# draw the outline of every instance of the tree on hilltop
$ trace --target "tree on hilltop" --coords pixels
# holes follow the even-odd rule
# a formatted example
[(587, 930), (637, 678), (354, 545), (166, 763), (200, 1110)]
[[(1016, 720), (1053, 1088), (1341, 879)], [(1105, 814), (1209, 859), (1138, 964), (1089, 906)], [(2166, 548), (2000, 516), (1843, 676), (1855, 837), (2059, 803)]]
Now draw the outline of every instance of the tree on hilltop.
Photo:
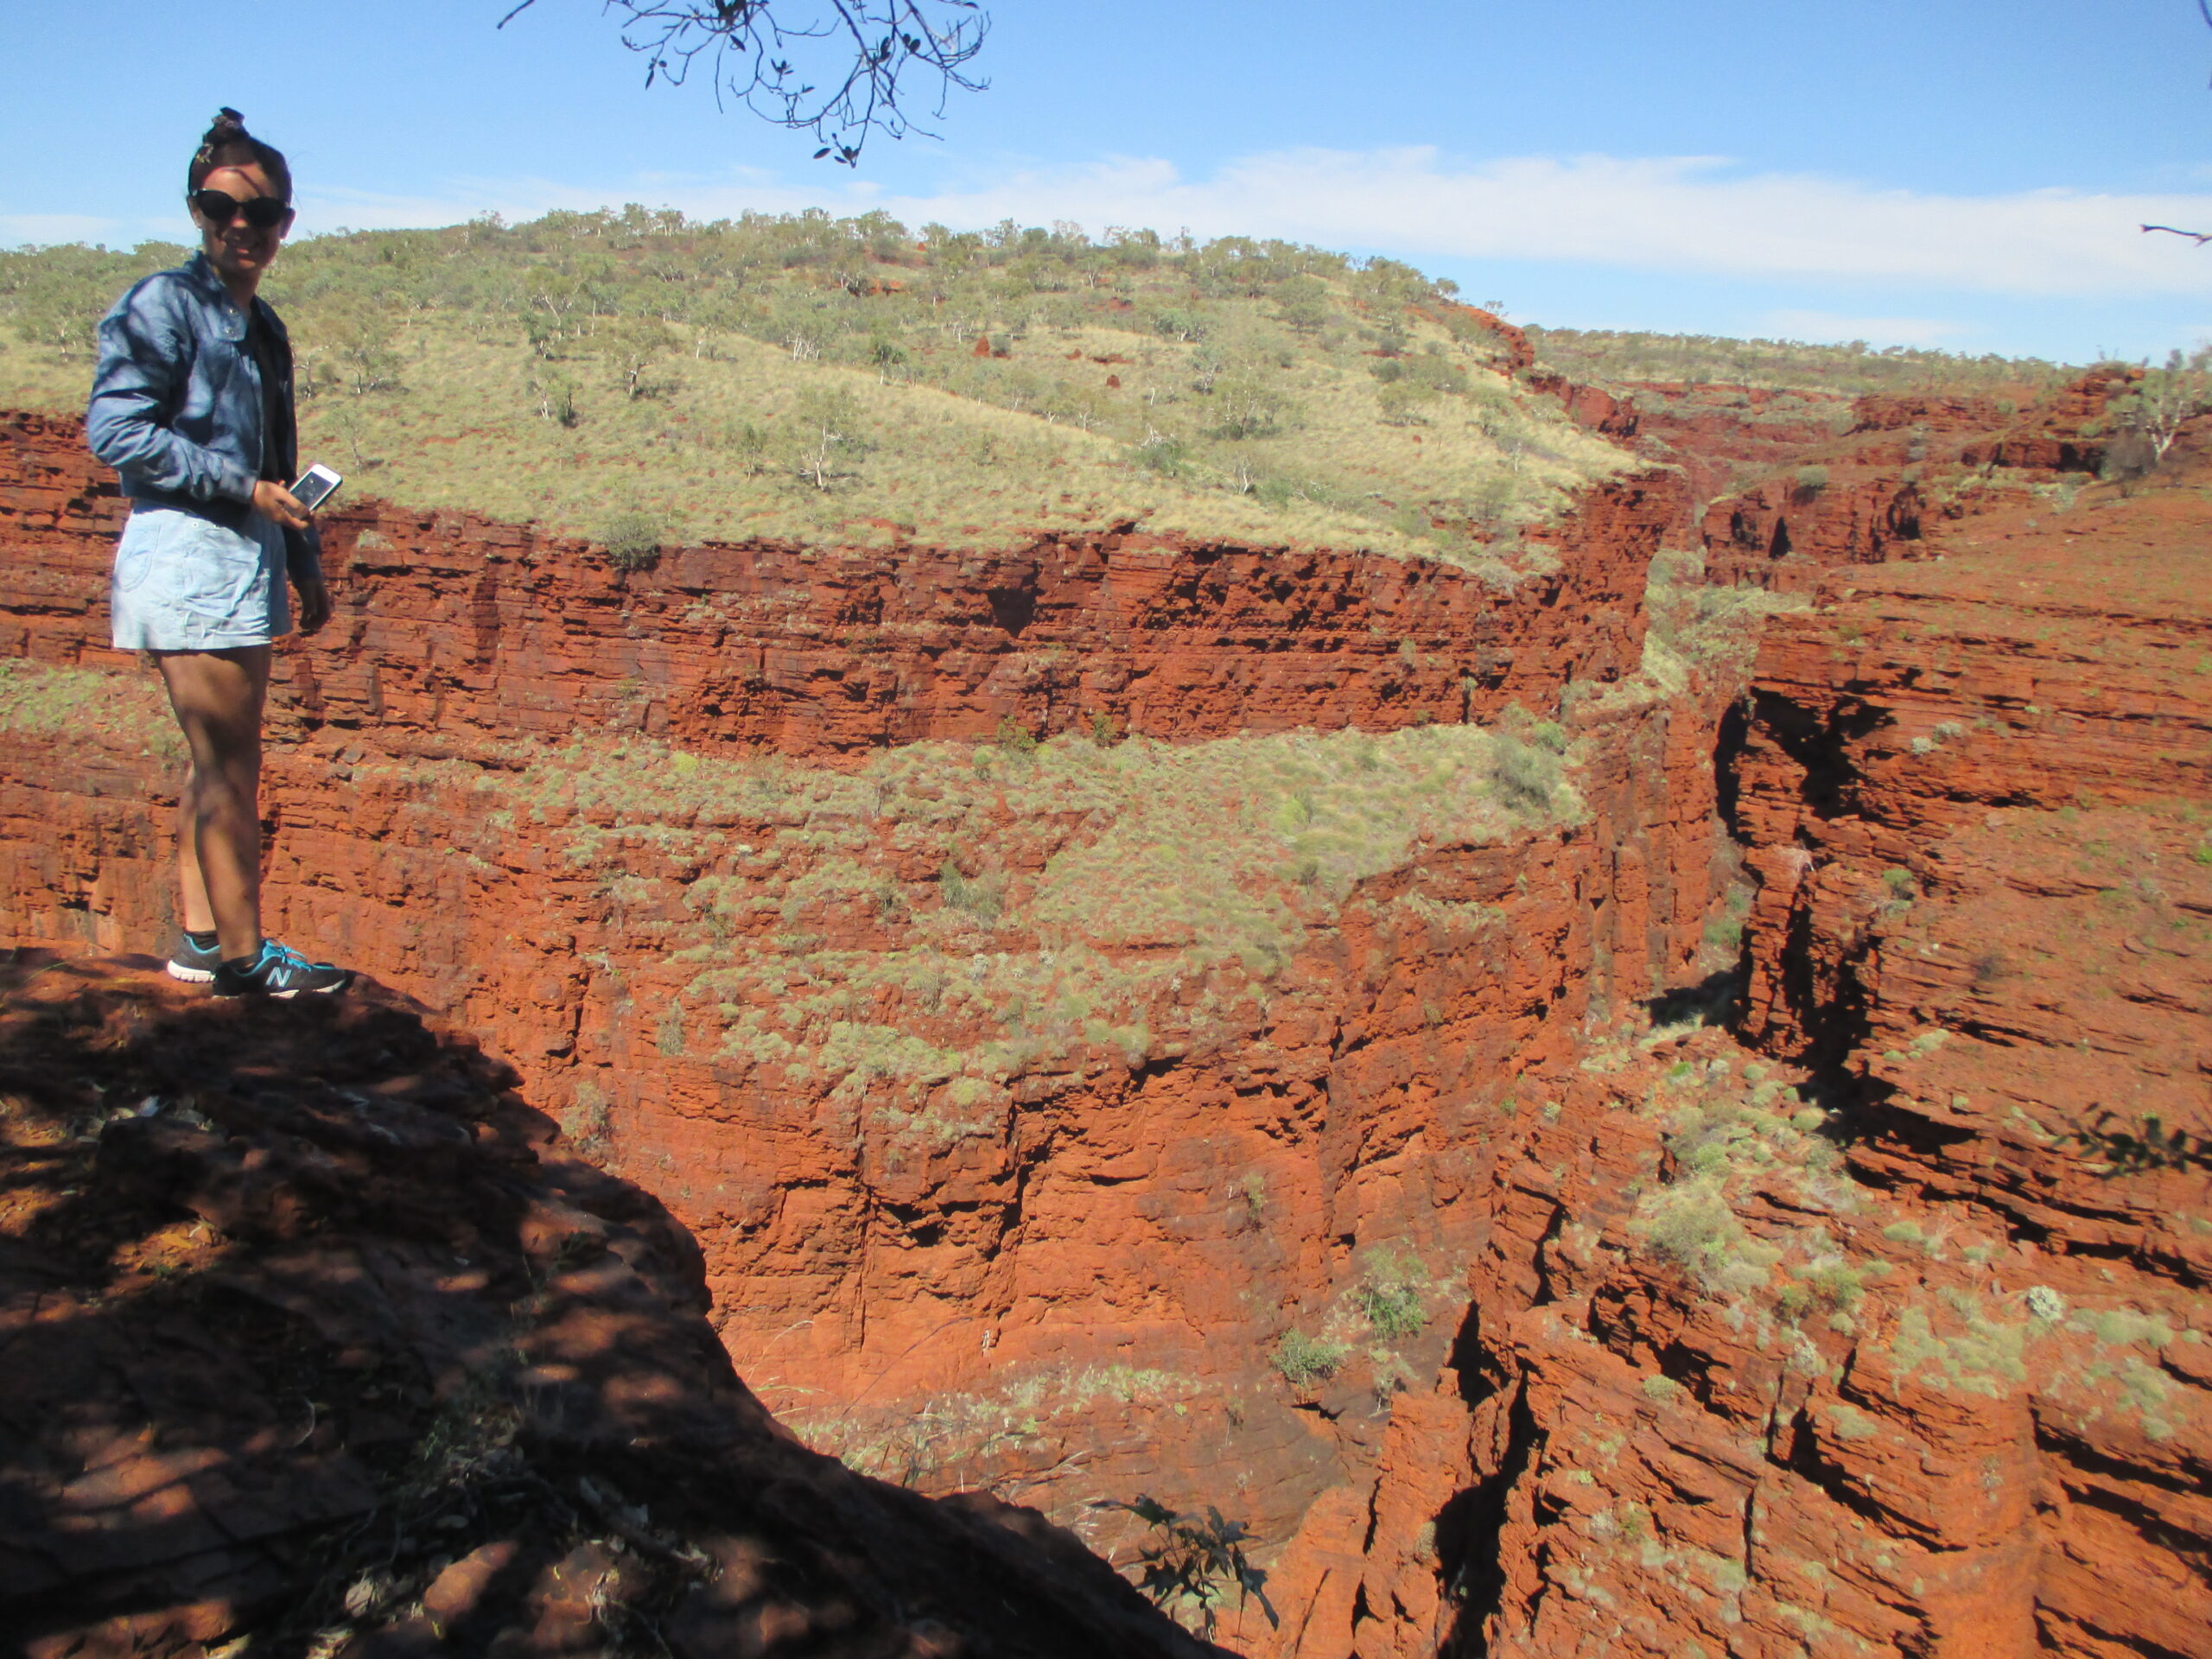
[[(872, 130), (897, 139), (919, 129), (909, 120), (909, 74), (937, 79), (936, 117), (942, 117), (950, 90), (982, 91), (988, 84), (967, 73), (987, 35), (989, 19), (976, 0), (817, 0), (810, 10), (795, 0), (604, 0), (604, 10), (621, 14), (621, 42), (647, 59), (647, 80), (682, 85), (703, 58), (720, 107), (727, 92), (773, 125), (812, 132), (821, 144), (814, 156), (855, 167)], [(519, 0), (499, 21), (502, 29), (537, 0)]]

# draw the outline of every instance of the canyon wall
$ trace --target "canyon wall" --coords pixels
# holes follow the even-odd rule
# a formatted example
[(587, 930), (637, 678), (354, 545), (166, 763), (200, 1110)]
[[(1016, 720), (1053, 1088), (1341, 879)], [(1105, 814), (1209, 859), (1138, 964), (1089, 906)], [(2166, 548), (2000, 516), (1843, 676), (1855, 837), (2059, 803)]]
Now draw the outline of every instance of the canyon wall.
[[(345, 620), (286, 665), (291, 704), (270, 759), (271, 915), (479, 1031), (594, 1158), (652, 1190), (700, 1241), (721, 1335), (750, 1386), (812, 1442), (930, 1491), (984, 1484), (1038, 1503), (1105, 1548), (1128, 1532), (1090, 1502), (1144, 1490), (1246, 1519), (1263, 1542), (1275, 1611), (1232, 1611), (1224, 1640), (1255, 1656), (2208, 1653), (2206, 1173), (2208, 1038), (2204, 513), (2193, 474), (2126, 499), (2081, 480), (2089, 390), (2062, 410), (1859, 404), (1853, 476), (1766, 485), (1707, 516), (1707, 563), (1821, 607), (1774, 620), (1749, 691), (1698, 671), (1672, 696), (1638, 676), (1643, 565), (1685, 505), (1681, 484), (1636, 479), (1595, 497), (1511, 594), (1435, 568), (1097, 538), (996, 559), (688, 550), (626, 576), (524, 531), (358, 507), (333, 534)], [(1443, 760), (1447, 729), (1519, 704), (1560, 721), (1511, 753), (1562, 747), (1573, 793), (1536, 792), (1350, 873), (1268, 950), (1174, 973), (1178, 918), (1147, 919), (1104, 948), (1147, 1001), (1046, 1020), (999, 1075), (937, 1076), (892, 1046), (824, 1058), (862, 1029), (971, 1049), (1010, 982), (913, 975), (905, 940), (942, 924), (949, 958), (1064, 973), (1082, 941), (1022, 918), (1049, 874), (1109, 843), (1102, 796), (1039, 794), (1041, 777), (1097, 779), (1112, 754), (985, 742), (964, 772), (867, 760), (882, 744), (1090, 725), (1195, 740), (1306, 726), (1399, 732), (1382, 762)], [(113, 506), (56, 428), (19, 418), (0, 510), (9, 649), (54, 668), (0, 734), (0, 896), (13, 938), (114, 949), (154, 938), (166, 913), (161, 717), (143, 680), (88, 644)], [(835, 1002), (804, 1052), (761, 1037), (776, 1003)], [(1730, 892), (1747, 867), (1740, 1021), (1727, 1026)], [(1942, 502), (1907, 476), (1943, 431)], [(718, 772), (682, 751), (791, 756)], [(807, 967), (770, 982), (739, 968), (782, 959)]]
[[(1992, 397), (1874, 395), (1854, 399), (1847, 429), (1827, 442), (1808, 444), (1747, 489), (1709, 502), (1700, 524), (1708, 573), (1715, 579), (1790, 592), (1808, 591), (1830, 566), (1923, 556), (1919, 544), (1936, 522), (1957, 520), (2001, 506), (2023, 486), (2044, 485), (2055, 506), (2098, 471), (2105, 451), (2097, 427), (2107, 404), (2127, 383), (2094, 373), (2079, 383), (2019, 405)], [(1770, 450), (1761, 458), (1781, 463), (1786, 457)]]
[(1468, 1319), (1435, 1390), (1394, 1412), (1375, 1484), (1314, 1513), (1282, 1566), (1325, 1629), (1294, 1650), (1312, 1654), (2205, 1655), (2212, 1645), (2212, 711), (2202, 459), (2181, 459), (2156, 487), (2012, 491), (1929, 525), (1910, 563), (1833, 569), (1819, 609), (1773, 620), (1721, 778), (1721, 803), (1758, 884), (1745, 933), (1749, 984), (1735, 1031), (1661, 1025), (1638, 1039), (1592, 1032), (1572, 1068), (1540, 1058), (1526, 1078), (1550, 1116), (1494, 1146), (1487, 1249), (1468, 1275)]
[[(1487, 721), (1512, 703), (1548, 707), (1569, 680), (1611, 681), (1635, 670), (1641, 652), (1643, 571), (1666, 527), (1681, 511), (1680, 479), (1651, 472), (1601, 487), (1562, 524), (1532, 535), (1526, 570), (1495, 572), (1490, 585), (1435, 563), (1186, 543), (1137, 530), (1051, 537), (1004, 556), (903, 544), (874, 554), (758, 543), (670, 549), (649, 569), (615, 570), (582, 543), (523, 527), (357, 501), (323, 515), (326, 566), (337, 579), (338, 613), (314, 648), (281, 653), (271, 732), (374, 731), (384, 751), (483, 755), (517, 738), (632, 730), (699, 749), (831, 760), (930, 738), (990, 739), (1009, 720), (1039, 735), (1110, 721), (1116, 730), (1181, 740), (1304, 728), (1392, 730), (1426, 721)], [(0, 651), (46, 663), (102, 658), (107, 573), (124, 510), (111, 474), (86, 453), (75, 420), (1, 415)]]
[[(267, 774), (270, 925), (422, 997), (484, 1038), (597, 1158), (659, 1193), (703, 1247), (719, 1329), (751, 1386), (811, 1440), (926, 1486), (989, 1479), (1090, 1529), (1088, 1499), (1154, 1487), (1177, 1502), (1222, 1501), (1271, 1541), (1288, 1536), (1318, 1494), (1365, 1478), (1395, 1393), (1434, 1372), (1458, 1315), (1444, 1304), (1479, 1243), (1488, 1117), (1522, 1053), (1567, 1054), (1594, 1001), (1650, 994), (1694, 956), (1715, 894), (1711, 711), (1611, 684), (1641, 652), (1643, 569), (1681, 501), (1665, 475), (1601, 491), (1554, 535), (1554, 569), (1503, 591), (1448, 569), (1356, 557), (1165, 547), (1133, 537), (1039, 547), (1018, 561), (690, 549), (627, 575), (523, 531), (359, 506), (330, 529), (340, 619), (312, 646), (284, 652)], [(1001, 1078), (899, 1082), (732, 1046), (747, 1012), (699, 989), (719, 963), (776, 957), (795, 928), (855, 958), (891, 959), (906, 918), (950, 915), (945, 869), (983, 855), (1014, 890), (1098, 833), (1079, 809), (1025, 818), (982, 793), (959, 817), (932, 821), (931, 784), (869, 785), (849, 811), (794, 770), (736, 799), (636, 798), (681, 767), (651, 741), (851, 765), (889, 740), (1114, 723), (1191, 740), (1293, 726), (1432, 732), (1521, 704), (1546, 713), (1580, 691), (1557, 737), (1587, 752), (1573, 812), (1502, 817), (1476, 841), (1420, 842), (1292, 937), (1281, 963), (1163, 988), (1148, 1051), (1078, 1027)], [(61, 425), (17, 420), (0, 615), (18, 654), (78, 674), (67, 764), (56, 765), (52, 728), (8, 733), (0, 768), (8, 925), (15, 938), (125, 950), (163, 937), (173, 764), (143, 677), (96, 646), (104, 542), (118, 509)], [(1380, 1259), (1432, 1310), (1394, 1342), (1356, 1341), (1328, 1375), (1290, 1389), (1268, 1362), (1287, 1332), (1359, 1338), (1358, 1298)], [(916, 983), (852, 971), (869, 1017), (948, 1046), (976, 1040), (973, 1020)], [(568, 737), (646, 744), (606, 788)], [(995, 744), (984, 752), (1016, 789), (1026, 761)], [(986, 928), (964, 950), (1036, 947)], [(756, 668), (773, 683), (715, 704)]]

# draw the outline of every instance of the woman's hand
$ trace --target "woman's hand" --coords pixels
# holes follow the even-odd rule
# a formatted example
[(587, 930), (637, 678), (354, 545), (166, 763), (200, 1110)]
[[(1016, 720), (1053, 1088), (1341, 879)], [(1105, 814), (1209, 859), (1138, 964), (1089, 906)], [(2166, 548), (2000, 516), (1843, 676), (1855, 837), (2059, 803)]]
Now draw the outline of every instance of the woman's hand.
[(268, 480), (256, 481), (252, 499), (252, 506), (265, 517), (287, 528), (303, 531), (310, 522), (308, 510), (282, 485)]
[(302, 632), (310, 634), (319, 631), (327, 621), (331, 613), (331, 602), (326, 584), (321, 575), (317, 574), (296, 580), (294, 584), (299, 598), (299, 626)]

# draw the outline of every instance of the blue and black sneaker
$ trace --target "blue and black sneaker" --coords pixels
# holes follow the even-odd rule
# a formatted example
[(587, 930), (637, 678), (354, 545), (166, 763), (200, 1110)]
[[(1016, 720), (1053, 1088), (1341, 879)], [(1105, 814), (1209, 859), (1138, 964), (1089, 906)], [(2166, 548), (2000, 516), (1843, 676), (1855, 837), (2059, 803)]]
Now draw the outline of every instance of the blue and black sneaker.
[(166, 970), (171, 977), (189, 983), (205, 983), (213, 980), (221, 959), (214, 932), (211, 931), (197, 936), (188, 931), (182, 934), (179, 944), (166, 964)]
[(253, 995), (287, 999), (303, 994), (330, 995), (344, 991), (354, 977), (353, 972), (327, 963), (312, 963), (290, 948), (265, 938), (255, 958), (221, 961), (213, 973), (213, 995), (219, 999)]

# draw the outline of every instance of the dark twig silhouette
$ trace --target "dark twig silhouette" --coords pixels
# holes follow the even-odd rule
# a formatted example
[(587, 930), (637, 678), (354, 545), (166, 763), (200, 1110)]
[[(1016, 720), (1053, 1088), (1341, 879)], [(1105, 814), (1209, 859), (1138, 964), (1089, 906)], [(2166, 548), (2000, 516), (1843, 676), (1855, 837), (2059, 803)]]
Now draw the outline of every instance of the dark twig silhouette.
[[(872, 130), (899, 139), (911, 131), (933, 136), (908, 118), (912, 99), (901, 79), (912, 71), (937, 78), (936, 117), (942, 117), (950, 90), (981, 91), (988, 84), (967, 73), (988, 31), (988, 18), (976, 0), (821, 0), (817, 9), (798, 22), (796, 0), (605, 0), (605, 9), (622, 14), (624, 45), (647, 58), (647, 86), (658, 79), (682, 85), (702, 56), (708, 60), (718, 106), (727, 91), (757, 115), (779, 125), (812, 132), (821, 143), (814, 156), (854, 167)], [(499, 21), (502, 28), (536, 1), (519, 0)]]

